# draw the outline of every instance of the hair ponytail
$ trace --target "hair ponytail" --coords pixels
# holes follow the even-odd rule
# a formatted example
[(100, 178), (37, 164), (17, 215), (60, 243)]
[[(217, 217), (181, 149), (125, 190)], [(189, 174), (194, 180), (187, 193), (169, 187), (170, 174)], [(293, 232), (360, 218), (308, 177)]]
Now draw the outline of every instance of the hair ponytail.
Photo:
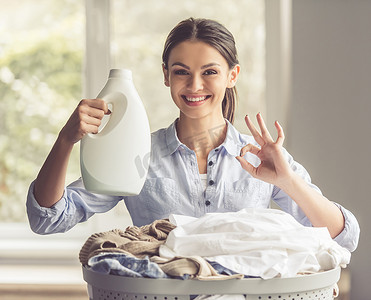
[(234, 88), (227, 88), (226, 91), (222, 104), (222, 110), (224, 118), (226, 119), (232, 124), (234, 123), (236, 106), (237, 106), (237, 91), (236, 87), (232, 87)]

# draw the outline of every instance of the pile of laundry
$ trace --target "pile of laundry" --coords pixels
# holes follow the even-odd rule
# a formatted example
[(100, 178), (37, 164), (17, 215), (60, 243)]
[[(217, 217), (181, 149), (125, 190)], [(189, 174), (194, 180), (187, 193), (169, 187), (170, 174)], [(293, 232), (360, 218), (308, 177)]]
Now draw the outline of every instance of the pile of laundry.
[(271, 209), (244, 209), (238, 212), (224, 213), (210, 213), (198, 218), (176, 215), (170, 215), (169, 219), (158, 220), (149, 225), (140, 227), (130, 226), (125, 231), (117, 229), (111, 231), (94, 234), (90, 236), (81, 249), (79, 257), (82, 264), (97, 272), (108, 274), (135, 277), (162, 278), (176, 278), (181, 279), (196, 278), (202, 280), (221, 280), (234, 278), (255, 277), (266, 279), (277, 277), (293, 277), (299, 274), (315, 273), (333, 269), (337, 267), (345, 267), (350, 261), (350, 252), (332, 240), (327, 228), (306, 227), (297, 222), (292, 216), (279, 210)]

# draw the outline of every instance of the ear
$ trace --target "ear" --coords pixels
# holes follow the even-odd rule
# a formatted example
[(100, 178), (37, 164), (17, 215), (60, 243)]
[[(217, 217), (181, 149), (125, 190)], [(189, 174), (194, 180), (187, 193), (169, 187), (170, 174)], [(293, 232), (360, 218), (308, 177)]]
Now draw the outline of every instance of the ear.
[(228, 80), (227, 88), (233, 88), (235, 85), (237, 81), (238, 76), (240, 72), (240, 65), (236, 64), (230, 72)]
[(168, 69), (166, 69), (164, 62), (162, 65), (162, 68), (164, 76), (164, 82), (165, 86), (169, 87), (170, 86), (169, 81), (169, 73)]

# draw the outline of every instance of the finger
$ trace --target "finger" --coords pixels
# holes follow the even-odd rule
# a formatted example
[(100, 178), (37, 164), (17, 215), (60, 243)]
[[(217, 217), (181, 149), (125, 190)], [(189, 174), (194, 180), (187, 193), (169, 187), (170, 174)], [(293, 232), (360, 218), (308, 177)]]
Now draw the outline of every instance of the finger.
[(258, 155), (259, 151), (260, 153), (260, 148), (251, 144), (249, 144), (245, 146), (241, 149), (240, 154), (241, 158), (242, 157), (248, 152), (249, 152), (255, 155)]
[(258, 113), (257, 115), (257, 119), (259, 126), (261, 130), (261, 134), (263, 138), (266, 142), (273, 142), (273, 139), (270, 134), (266, 126), (262, 116), (261, 113)]
[(257, 173), (257, 169), (245, 159), (243, 157), (239, 156), (236, 157), (236, 158), (240, 163), (243, 169), (245, 169), (248, 173), (254, 177), (255, 177), (256, 173)]
[(102, 99), (83, 99), (82, 101), (81, 99), (79, 106), (83, 106), (96, 109), (98, 110), (102, 110), (104, 113), (105, 114), (109, 114), (110, 112), (110, 111), (106, 102)]
[(77, 112), (78, 112), (81, 119), (83, 115), (87, 115), (98, 119), (101, 120), (105, 114), (104, 110), (103, 110), (101, 105), (95, 103), (94, 104), (95, 100), (92, 101), (85, 99), (81, 101), (77, 108)]
[(254, 138), (257, 143), (261, 146), (263, 146), (265, 144), (264, 140), (252, 122), (248, 115), (247, 116), (246, 114), (245, 119), (246, 124)]
[(278, 135), (277, 138), (276, 143), (282, 146), (284, 141), (285, 137), (283, 129), (277, 120), (275, 123), (275, 126), (277, 130)]
[(98, 126), (87, 123), (81, 120), (75, 127), (71, 127), (68, 129), (66, 130), (68, 131), (70, 136), (72, 136), (72, 141), (73, 139), (74, 143), (78, 141), (84, 136), (89, 133), (97, 133), (99, 128)]
[(96, 134), (97, 133), (98, 133), (99, 128), (100, 127), (92, 124), (86, 123), (84, 123), (81, 129), (81, 130), (83, 133), (83, 135), (90, 133)]
[(101, 125), (101, 119), (85, 114), (84, 113), (81, 117), (81, 122), (82, 120), (85, 124), (92, 125), (98, 127)]
[(95, 99), (95, 101), (99, 103), (96, 104), (100, 107), (96, 107), (103, 110), (105, 114), (110, 114), (111, 112), (109, 108), (107, 103), (102, 99)]

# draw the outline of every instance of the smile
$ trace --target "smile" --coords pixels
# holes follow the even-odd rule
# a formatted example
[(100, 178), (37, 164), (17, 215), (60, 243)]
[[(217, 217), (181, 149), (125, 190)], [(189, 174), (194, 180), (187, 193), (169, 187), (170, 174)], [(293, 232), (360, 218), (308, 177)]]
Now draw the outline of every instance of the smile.
[(195, 97), (187, 96), (182, 96), (183, 98), (184, 99), (189, 102), (198, 102), (203, 101), (209, 98), (211, 96), (199, 96)]

